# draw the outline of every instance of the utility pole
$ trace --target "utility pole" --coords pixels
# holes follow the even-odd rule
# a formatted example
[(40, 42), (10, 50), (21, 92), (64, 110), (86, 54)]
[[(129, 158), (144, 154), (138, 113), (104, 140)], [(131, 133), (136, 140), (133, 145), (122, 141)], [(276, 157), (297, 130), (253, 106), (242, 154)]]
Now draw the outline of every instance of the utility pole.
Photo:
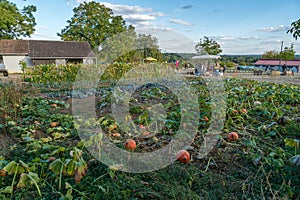
[(281, 41), (281, 48), (279, 56), (280, 58), (279, 65), (282, 69), (281, 62), (281, 55), (283, 48), (283, 41)]

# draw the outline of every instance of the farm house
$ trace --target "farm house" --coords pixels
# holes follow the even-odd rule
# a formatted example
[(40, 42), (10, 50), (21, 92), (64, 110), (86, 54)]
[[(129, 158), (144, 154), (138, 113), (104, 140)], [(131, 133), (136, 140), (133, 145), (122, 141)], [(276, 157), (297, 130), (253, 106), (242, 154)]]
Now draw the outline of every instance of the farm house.
[(55, 64), (57, 65), (71, 63), (77, 63), (90, 64), (95, 63), (96, 57), (91, 48), (88, 42), (66, 41), (58, 41), (36, 40), (0, 40), (0, 55), (3, 59), (3, 63), (5, 64), (7, 68), (9, 73), (18, 73), (22, 72), (20, 66), (20, 61), (26, 62), (27, 66), (32, 66), (44, 64)]

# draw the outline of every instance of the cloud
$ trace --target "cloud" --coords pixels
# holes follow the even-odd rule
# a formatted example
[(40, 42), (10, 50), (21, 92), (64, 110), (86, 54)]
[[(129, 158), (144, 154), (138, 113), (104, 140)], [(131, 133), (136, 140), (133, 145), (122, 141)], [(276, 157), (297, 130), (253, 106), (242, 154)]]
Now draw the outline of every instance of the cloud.
[(181, 9), (189, 9), (193, 7), (192, 5), (184, 5), (186, 6), (182, 6)]
[(234, 41), (237, 39), (231, 36), (211, 36), (207, 38), (220, 41)]
[(186, 26), (191, 26), (192, 24), (186, 21), (185, 21), (178, 19), (169, 19), (170, 24), (171, 23), (178, 24)]
[(259, 31), (268, 32), (275, 32), (286, 31), (291, 27), (289, 26), (281, 25), (277, 27), (271, 27), (263, 28), (259, 29)]
[(31, 35), (32, 37), (32, 39), (38, 39), (42, 40), (46, 39), (55, 40), (59, 40), (60, 38), (58, 36), (54, 37), (50, 35), (42, 33), (36, 32), (35, 32)]
[(142, 27), (146, 26), (147, 27), (153, 25), (153, 21), (157, 19), (157, 17), (161, 17), (166, 15), (162, 12), (154, 12), (152, 8), (137, 6), (138, 5), (133, 6), (122, 4), (114, 4), (107, 2), (100, 2), (100, 4), (102, 4), (106, 7), (111, 8), (115, 16), (116, 15), (121, 15), (126, 21), (127, 22), (133, 25), (137, 28), (142, 26)]
[(260, 42), (260, 45), (269, 45), (278, 44), (282, 42), (283, 41), (278, 39), (276, 40), (268, 40)]
[(76, 0), (76, 2), (80, 4), (81, 3), (86, 2), (90, 2), (94, 0)]
[(147, 25), (146, 23), (145, 26), (136, 28), (137, 31), (146, 34), (144, 33), (159, 31), (174, 31), (174, 29), (172, 28), (162, 26), (158, 26), (150, 24)]
[(260, 38), (257, 36), (241, 36), (243, 37), (239, 37), (238, 39), (243, 40), (256, 40)]

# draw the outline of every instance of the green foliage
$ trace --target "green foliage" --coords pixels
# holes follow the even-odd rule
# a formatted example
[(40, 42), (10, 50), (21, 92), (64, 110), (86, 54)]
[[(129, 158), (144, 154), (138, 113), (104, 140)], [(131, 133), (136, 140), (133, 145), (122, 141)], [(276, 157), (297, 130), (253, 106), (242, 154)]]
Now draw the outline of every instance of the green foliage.
[(291, 23), (291, 28), (286, 32), (291, 34), (292, 34), (292, 35), (295, 39), (295, 40), (299, 39), (297, 38), (300, 37), (300, 19), (298, 19), (298, 20)]
[(10, 2), (6, 0), (1, 0), (0, 3), (0, 9), (1, 13), (0, 18), (0, 39), (17, 39), (23, 36), (24, 37), (29, 37), (35, 30), (34, 26), (35, 28), (36, 23), (34, 18), (33, 13), (36, 12), (36, 7), (32, 5), (26, 6), (21, 10), (19, 10), (15, 4)]
[(77, 7), (73, 9), (74, 14), (72, 18), (67, 21), (67, 26), (58, 33), (62, 40), (69, 41), (87, 41), (91, 45), (92, 49), (97, 48), (105, 39), (118, 33), (124, 32), (133, 28), (130, 26), (129, 28), (125, 26), (125, 22), (121, 16), (114, 16), (112, 10), (109, 8), (107, 8), (103, 5), (94, 1), (89, 2), (83, 2)]
[(268, 59), (269, 58), (279, 58), (279, 52), (278, 52), (275, 50), (271, 50), (266, 52), (262, 55), (262, 58)]
[(249, 66), (256, 62), (257, 60), (261, 58), (261, 56), (259, 55), (221, 55), (221, 62), (227, 62), (229, 61), (239, 65), (245, 66), (249, 65)]
[(294, 51), (293, 44), (289, 47), (286, 47), (282, 50), (284, 51), (279, 52), (275, 50), (268, 51), (263, 54), (262, 57), (263, 58), (272, 58), (286, 60), (291, 60), (295, 59), (295, 54), (296, 52)]
[(289, 47), (285, 47), (283, 51), (279, 53), (279, 58), (283, 60), (291, 60), (295, 59), (295, 53), (296, 53), (293, 48), (293, 44)]
[(207, 37), (205, 35), (203, 39), (200, 39), (200, 42), (196, 44), (195, 48), (197, 52), (201, 54), (216, 55), (221, 53), (222, 51), (219, 44), (214, 40), (212, 39), (210, 39)]
[[(28, 89), (28, 88), (16, 84), (10, 83), (0, 83), (0, 124), (4, 124), (8, 122), (9, 121), (14, 121), (18, 118), (20, 110), (20, 106), (22, 99), (26, 94), (27, 96), (27, 92), (24, 91)], [(1, 131), (1, 126), (0, 129)]]
[[(81, 128), (86, 128), (92, 125), (101, 125), (103, 133), (95, 135), (88, 140), (80, 140), (76, 132), (79, 127), (73, 124), (74, 117), (66, 113), (69, 106), (65, 102), (51, 99), (38, 98), (23, 98), (20, 103), (19, 118), (16, 122), (10, 122), (7, 130), (9, 134), (14, 136), (16, 140), (15, 145), (7, 149), (9, 153), (6, 158), (0, 157), (0, 199), (37, 199), (41, 197), (45, 199), (220, 199), (297, 199), (300, 194), (299, 165), (299, 135), (300, 129), (299, 122), (295, 120), (299, 116), (300, 93), (300, 86), (268, 83), (247, 80), (231, 79), (224, 80), (227, 98), (226, 103), (228, 108), (223, 132), (218, 135), (219, 140), (215, 147), (206, 158), (201, 159), (197, 158), (199, 146), (203, 143), (204, 132), (212, 122), (203, 120), (204, 115), (210, 117), (210, 109), (212, 105), (206, 83), (203, 79), (188, 80), (199, 98), (199, 106), (200, 110), (198, 132), (188, 150), (192, 157), (191, 162), (187, 164), (176, 162), (162, 169), (153, 172), (138, 174), (126, 173), (118, 171), (118, 163), (108, 167), (97, 161), (93, 161), (87, 150), (86, 146), (95, 147), (93, 151), (99, 151), (94, 144), (100, 142), (104, 138), (121, 148), (123, 143), (129, 136), (120, 130), (108, 112), (104, 112), (98, 119), (82, 120)], [(140, 138), (136, 137), (138, 145), (137, 152), (153, 151), (167, 144), (173, 138), (178, 128), (183, 110), (176, 99), (176, 95), (167, 89), (153, 84), (135, 91), (129, 102), (131, 118), (137, 123), (147, 124), (151, 122), (151, 112), (148, 108), (158, 103), (162, 104), (168, 114), (161, 132), (157, 131), (155, 138)], [(112, 87), (97, 88), (100, 103), (111, 103)], [(234, 142), (227, 140), (227, 132), (236, 131), (239, 135), (239, 140)], [(69, 132), (75, 133), (64, 137), (59, 137), (55, 139), (55, 132), (65, 135)], [(59, 123), (58, 127), (48, 127), (51, 120)], [(103, 106), (95, 105), (97, 111), (104, 110)], [(119, 133), (120, 137), (112, 139), (114, 133)], [(125, 65), (120, 63), (115, 63), (116, 67)], [(108, 74), (112, 73), (112, 69), (107, 71)], [(124, 72), (119, 72), (116, 78)], [(240, 110), (247, 109), (246, 113)]]
[(29, 68), (30, 67), (25, 68), (25, 72), (29, 82), (36, 83), (40, 83), (55, 82), (59, 83), (66, 82), (73, 82), (75, 79), (79, 69), (80, 65), (61, 65), (57, 66), (54, 64), (50, 64), (52, 65), (39, 65)]

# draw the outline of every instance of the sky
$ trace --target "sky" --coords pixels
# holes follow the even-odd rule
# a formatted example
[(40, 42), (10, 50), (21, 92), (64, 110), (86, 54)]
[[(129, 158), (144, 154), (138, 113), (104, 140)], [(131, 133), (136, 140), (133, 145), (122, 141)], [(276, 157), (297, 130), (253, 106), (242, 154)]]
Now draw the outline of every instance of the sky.
[[(195, 52), (195, 44), (199, 42), (205, 36), (216, 41), (220, 44), (222, 50), (222, 54), (243, 55), (248, 54), (262, 54), (267, 51), (273, 50), (280, 51), (282, 43), (284, 48), (293, 45), (296, 52), (296, 54), (300, 54), (300, 40), (295, 40), (292, 35), (286, 33), (292, 22), (300, 19), (300, 0), (189, 0), (108, 0), (102, 1), (94, 0), (112, 9), (114, 15), (122, 15), (126, 21), (127, 25), (132, 24), (138, 33), (144, 33), (154, 35), (158, 40), (159, 46), (163, 52), (188, 53)], [(61, 40), (57, 35), (67, 24), (67, 22), (73, 15), (73, 8), (79, 6), (84, 0), (10, 0), (10, 2), (15, 3), (19, 9), (26, 5), (36, 5), (37, 11), (34, 15), (37, 23), (36, 30), (30, 39), (53, 40)]]

